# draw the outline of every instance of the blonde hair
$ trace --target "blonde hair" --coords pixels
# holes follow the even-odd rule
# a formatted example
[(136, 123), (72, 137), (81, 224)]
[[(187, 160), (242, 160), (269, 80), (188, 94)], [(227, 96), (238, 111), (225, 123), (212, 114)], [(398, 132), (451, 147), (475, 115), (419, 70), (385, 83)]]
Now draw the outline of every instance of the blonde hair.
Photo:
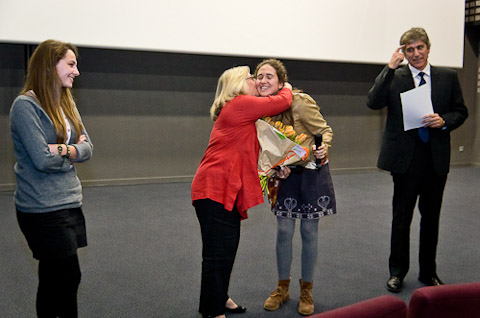
[(68, 50), (72, 50), (77, 57), (78, 55), (78, 50), (74, 45), (54, 40), (47, 40), (39, 44), (32, 55), (28, 64), (26, 78), (24, 86), (20, 94), (27, 94), (31, 89), (41, 106), (52, 121), (54, 125), (57, 137), (57, 143), (65, 143), (67, 138), (66, 125), (63, 117), (62, 110), (65, 115), (71, 122), (76, 133), (77, 142), (83, 128), (73, 97), (69, 88), (63, 87), (60, 79), (56, 70), (56, 66), (59, 61), (64, 58)]
[(246, 94), (247, 91), (246, 80), (250, 75), (250, 68), (247, 66), (237, 66), (239, 67), (234, 67), (227, 70), (221, 75), (218, 81), (215, 97), (214, 101), (210, 109), (210, 116), (213, 121), (217, 119), (224, 105), (229, 101), (236, 97), (236, 96)]

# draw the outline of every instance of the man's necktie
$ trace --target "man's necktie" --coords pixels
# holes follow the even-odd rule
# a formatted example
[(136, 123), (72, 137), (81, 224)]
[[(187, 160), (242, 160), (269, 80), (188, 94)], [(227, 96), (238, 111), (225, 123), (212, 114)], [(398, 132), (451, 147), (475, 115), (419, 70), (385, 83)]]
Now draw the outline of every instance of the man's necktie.
[[(421, 140), (425, 143), (427, 143), (429, 140), (430, 139), (429, 132), (428, 128), (424, 127), (422, 127), (418, 129), (418, 134)], [(426, 84), (426, 82), (424, 78), (425, 73), (424, 72), (420, 72), (418, 75), (420, 76), (420, 81), (419, 86)]]

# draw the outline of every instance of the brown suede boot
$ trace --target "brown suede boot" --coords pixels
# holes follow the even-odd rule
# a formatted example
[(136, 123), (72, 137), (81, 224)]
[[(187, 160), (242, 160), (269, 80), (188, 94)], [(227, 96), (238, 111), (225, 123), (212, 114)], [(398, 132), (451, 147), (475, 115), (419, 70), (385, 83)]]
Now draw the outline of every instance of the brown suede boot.
[(289, 287), (290, 279), (286, 280), (279, 280), (278, 282), (278, 286), (271, 294), (265, 302), (264, 305), (264, 309), (266, 310), (273, 311), (278, 309), (282, 303), (286, 301), (289, 297)]
[(298, 310), (300, 314), (308, 316), (309, 315), (313, 314), (314, 310), (314, 304), (312, 295), (312, 291), (313, 283), (311, 282), (303, 282), (300, 278), (300, 285), (301, 289), (299, 305)]

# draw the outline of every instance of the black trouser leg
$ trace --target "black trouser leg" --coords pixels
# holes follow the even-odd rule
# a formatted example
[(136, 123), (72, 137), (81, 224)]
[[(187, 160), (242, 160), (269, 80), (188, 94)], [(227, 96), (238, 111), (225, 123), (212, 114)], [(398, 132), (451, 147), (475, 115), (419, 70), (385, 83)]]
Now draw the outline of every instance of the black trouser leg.
[(39, 283), (37, 293), (37, 303), (36, 301), (37, 315), (40, 318), (74, 318), (78, 317), (77, 308), (77, 293), (81, 278), (81, 274), (79, 264), (78, 257), (76, 254), (68, 257), (57, 259), (40, 260), (38, 269)]
[(203, 246), (202, 251), (202, 265), (201, 290), (199, 312), (205, 315), (217, 316), (225, 313), (225, 304), (228, 298), (228, 290), (231, 273), (239, 243), (240, 235), (240, 216), (237, 210), (229, 211), (225, 210), (223, 205), (207, 199), (196, 201), (195, 206), (197, 215), (201, 228)]
[(425, 277), (430, 277), (436, 274), (436, 254), (438, 241), (440, 214), (444, 189), (447, 177), (445, 176), (437, 176), (433, 174), (426, 180), (426, 183), (420, 195), (419, 204), (419, 210), (421, 215), (420, 228), (419, 264), (420, 268), (420, 276)]
[(411, 178), (407, 175), (394, 175), (393, 178), (394, 183), (393, 208), (393, 214), (391, 236), (391, 248), (389, 260), (389, 268), (391, 276), (396, 276), (402, 278), (406, 275), (409, 269), (410, 239), (410, 228), (417, 198), (416, 187), (412, 183)]

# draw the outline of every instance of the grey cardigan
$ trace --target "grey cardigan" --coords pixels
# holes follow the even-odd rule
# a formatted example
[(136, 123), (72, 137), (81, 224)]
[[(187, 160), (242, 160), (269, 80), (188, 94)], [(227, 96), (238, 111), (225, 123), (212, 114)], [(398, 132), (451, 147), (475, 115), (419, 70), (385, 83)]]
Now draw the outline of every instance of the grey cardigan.
[(52, 121), (34, 98), (24, 95), (20, 95), (14, 101), (10, 110), (10, 126), (16, 160), (14, 167), (17, 182), (14, 195), (16, 208), (22, 212), (39, 213), (79, 207), (82, 205), (82, 188), (73, 163), (89, 160), (92, 154), (93, 146), (86, 130), (81, 131), (87, 136), (87, 141), (75, 145), (76, 134), (73, 128), (69, 144), (77, 149), (77, 158), (73, 161), (50, 152), (48, 145), (57, 143), (55, 129)]

